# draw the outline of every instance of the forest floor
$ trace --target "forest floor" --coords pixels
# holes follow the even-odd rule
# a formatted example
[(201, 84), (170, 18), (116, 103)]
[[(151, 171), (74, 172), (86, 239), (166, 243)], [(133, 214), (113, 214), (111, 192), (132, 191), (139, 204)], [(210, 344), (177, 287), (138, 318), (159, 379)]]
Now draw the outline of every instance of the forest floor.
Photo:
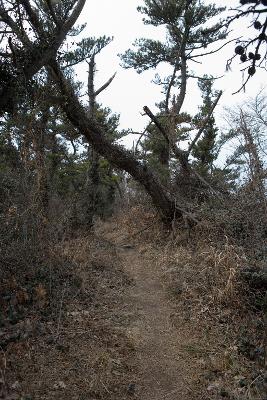
[[(28, 283), (29, 275), (18, 282), (10, 276), (1, 289), (2, 299), (13, 300), (12, 310), (17, 310), (17, 319), (6, 322), (4, 316), (0, 333), (1, 348), (0, 369), (0, 398), (8, 400), (54, 399), (85, 400), (126, 400), (132, 398), (143, 400), (172, 400), (245, 399), (262, 400), (264, 391), (264, 376), (262, 360), (249, 359), (240, 350), (237, 334), (244, 323), (243, 319), (226, 308), (213, 315), (201, 299), (194, 304), (193, 288), (182, 289), (177, 282), (166, 279), (166, 274), (172, 276), (170, 267), (172, 263), (166, 261), (163, 248), (152, 234), (139, 236), (139, 240), (129, 232), (129, 227), (113, 221), (99, 224), (94, 235), (70, 239), (53, 250), (55, 258), (64, 261), (60, 267), (56, 263), (31, 277), (31, 289)], [(257, 330), (262, 321), (258, 313), (252, 327), (242, 327), (247, 333), (248, 328), (253, 347), (249, 341), (249, 352), (259, 349), (261, 336)], [(2, 310), (10, 312), (10, 307), (2, 300)], [(180, 253), (182, 263), (188, 263), (187, 255)]]

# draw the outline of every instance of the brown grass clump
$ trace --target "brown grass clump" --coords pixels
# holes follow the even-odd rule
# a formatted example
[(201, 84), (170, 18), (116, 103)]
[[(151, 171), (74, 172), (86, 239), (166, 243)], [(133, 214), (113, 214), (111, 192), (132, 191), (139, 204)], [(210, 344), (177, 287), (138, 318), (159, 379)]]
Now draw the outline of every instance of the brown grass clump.
[(181, 235), (177, 235), (176, 239), (180, 244), (175, 245), (175, 240), (168, 243), (164, 248), (158, 260), (158, 264), (162, 271), (162, 277), (171, 297), (175, 301), (176, 306), (172, 316), (173, 324), (186, 332), (190, 332), (190, 343), (183, 350), (201, 362), (200, 373), (201, 379), (207, 386), (207, 396), (216, 396), (208, 398), (222, 398), (217, 396), (220, 391), (225, 392), (233, 399), (261, 399), (265, 390), (264, 377), (264, 312), (263, 308), (264, 298), (262, 291), (251, 290), (241, 275), (247, 268), (249, 261), (243, 249), (230, 243), (227, 237), (222, 241), (216, 243), (206, 238), (198, 238), (198, 243), (186, 242), (181, 243)]
[[(229, 244), (228, 239), (222, 247), (217, 249), (215, 243), (202, 243), (193, 248), (189, 246), (180, 246), (174, 249), (169, 246), (165, 248), (160, 262), (164, 265), (164, 277), (174, 285), (179, 281), (179, 289), (184, 297), (194, 302), (202, 302), (204, 298), (206, 304), (213, 308), (217, 306), (232, 304), (240, 305), (240, 283), (239, 279), (240, 271), (246, 264), (247, 260), (245, 255), (240, 248), (234, 246)], [(173, 290), (178, 289), (174, 287)]]

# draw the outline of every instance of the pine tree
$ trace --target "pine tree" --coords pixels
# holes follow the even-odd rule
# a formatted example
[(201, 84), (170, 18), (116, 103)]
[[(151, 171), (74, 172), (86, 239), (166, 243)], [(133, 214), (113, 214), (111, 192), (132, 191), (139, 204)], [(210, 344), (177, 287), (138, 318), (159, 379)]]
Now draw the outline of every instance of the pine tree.
[[(209, 26), (205, 23), (210, 19), (219, 15), (225, 8), (218, 8), (213, 4), (208, 5), (200, 0), (144, 0), (144, 6), (138, 7), (138, 11), (146, 16), (143, 19), (144, 23), (155, 26), (165, 26), (166, 30), (166, 38), (165, 42), (157, 40), (143, 38), (135, 41), (134, 46), (136, 50), (129, 49), (121, 56), (124, 68), (134, 68), (139, 73), (149, 69), (155, 69), (159, 64), (166, 63), (171, 67), (172, 72), (168, 77), (161, 79), (158, 74), (155, 81), (163, 87), (165, 98), (162, 104), (166, 112), (169, 111), (171, 106), (174, 110), (175, 114), (179, 113), (183, 104), (186, 92), (187, 82), (190, 75), (188, 69), (191, 62), (198, 58), (200, 54), (208, 53), (207, 46), (226, 38), (226, 31), (221, 29), (221, 25), (219, 22), (213, 25)], [(174, 88), (179, 88), (178, 95), (174, 89), (174, 99), (172, 96), (172, 92)]]
[[(206, 175), (211, 172), (213, 164), (217, 157), (216, 144), (216, 140), (218, 129), (215, 124), (215, 120), (214, 116), (211, 116), (205, 127), (200, 140), (196, 144), (192, 151), (192, 155), (196, 160), (194, 163), (195, 167), (200, 171), (202, 175)], [(213, 84), (214, 80), (210, 77), (204, 75), (203, 79), (199, 79), (198, 85), (201, 91), (203, 103), (198, 114), (195, 116), (194, 121), (196, 128), (200, 128), (199, 127), (204, 118), (208, 115), (210, 111), (215, 98), (219, 95), (217, 92), (213, 90)]]

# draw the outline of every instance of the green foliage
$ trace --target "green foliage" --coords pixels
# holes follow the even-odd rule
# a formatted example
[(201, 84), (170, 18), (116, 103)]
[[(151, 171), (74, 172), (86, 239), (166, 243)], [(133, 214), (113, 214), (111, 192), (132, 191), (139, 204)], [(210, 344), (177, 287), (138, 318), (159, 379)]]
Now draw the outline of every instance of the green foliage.
[(134, 46), (139, 48), (137, 52), (133, 50), (129, 49), (121, 56), (124, 68), (134, 68), (139, 73), (152, 68), (156, 68), (161, 62), (170, 62), (172, 63), (175, 58), (174, 54), (174, 50), (169, 46), (158, 41), (150, 39), (139, 39), (134, 42)]
[(169, 168), (170, 150), (168, 144), (156, 126), (152, 125), (146, 129), (148, 133), (146, 138), (142, 143), (142, 148), (145, 154), (144, 158), (148, 163), (159, 175), (165, 181), (169, 174)]
[(68, 33), (68, 36), (75, 36), (73, 37), (80, 35), (82, 31), (86, 28), (87, 24), (88, 23), (83, 23), (85, 24), (77, 25), (71, 29)]
[(103, 48), (110, 44), (113, 38), (104, 36), (98, 38), (92, 37), (82, 39), (80, 42), (76, 43), (72, 42), (72, 46), (76, 45), (76, 49), (70, 50), (62, 51), (63, 54), (60, 56), (60, 60), (63, 64), (64, 67), (69, 66), (75, 65), (82, 62), (87, 59), (89, 59), (94, 55), (100, 53)]
[(96, 107), (95, 115), (98, 122), (101, 126), (105, 132), (106, 136), (113, 142), (123, 137), (125, 133), (119, 131), (118, 129), (120, 116), (121, 115), (112, 113), (112, 110), (108, 107), (103, 107), (97, 104)]
[[(192, 151), (192, 155), (196, 160), (195, 164), (203, 173), (207, 173), (211, 170), (213, 163), (217, 158), (216, 145), (216, 141), (218, 130), (215, 124), (215, 120), (213, 116), (212, 116), (206, 125), (201, 138), (194, 147)], [(194, 121), (195, 124), (198, 129), (201, 127), (201, 124), (210, 111), (213, 103), (218, 94), (217, 92), (213, 90), (213, 84), (214, 80), (206, 75), (205, 75), (203, 80), (199, 79), (199, 83), (198, 84), (201, 91), (203, 102), (202, 106), (200, 108), (200, 112), (195, 116)]]
[[(170, 161), (171, 151), (169, 145), (164, 137), (157, 127), (151, 122), (146, 129), (147, 133), (142, 142), (141, 145), (143, 152), (143, 157), (152, 168), (152, 169), (156, 171), (164, 182), (168, 180), (172, 174), (172, 170)], [(175, 141), (176, 142), (180, 142), (188, 139), (188, 133), (191, 128), (188, 128), (188, 123), (192, 122), (190, 115), (186, 113), (182, 113), (178, 116), (172, 116), (171, 119), (162, 112), (157, 114), (157, 118), (160, 122), (162, 127), (171, 134)], [(177, 162), (174, 164), (177, 169)]]
[(194, 55), (194, 51), (222, 39), (226, 37), (226, 32), (220, 29), (221, 24), (217, 23), (211, 26), (206, 27), (205, 25), (208, 20), (216, 16), (222, 12), (225, 8), (218, 8), (214, 5), (205, 5), (204, 2), (197, 0), (191, 1), (161, 0), (144, 0), (145, 6), (138, 7), (138, 11), (145, 15), (144, 23), (156, 26), (165, 25), (167, 34), (166, 44), (156, 40), (143, 38), (138, 40), (134, 43), (135, 50), (128, 50), (121, 56), (124, 68), (135, 68), (139, 73), (150, 68), (155, 68), (160, 62), (166, 62), (174, 66), (181, 56), (181, 50), (182, 42), (185, 42), (185, 55), (188, 60), (193, 59)]
[[(96, 216), (103, 218), (108, 216), (112, 213), (116, 190), (118, 182), (118, 178), (109, 162), (94, 152), (94, 150), (89, 148), (89, 151), (87, 155), (88, 164), (87, 177), (87, 182), (84, 187), (83, 194), (84, 199), (82, 202), (85, 213), (84, 219), (86, 224), (91, 227)], [(108, 107), (103, 108), (98, 104), (95, 105), (94, 115), (98, 123), (104, 130), (108, 139), (113, 142), (123, 136), (118, 130), (119, 120), (119, 116), (112, 113)]]
[[(166, 38), (162, 41), (144, 38), (135, 41), (133, 49), (128, 49), (121, 57), (124, 68), (133, 68), (139, 73), (152, 68), (156, 68), (160, 63), (166, 63), (171, 67), (172, 73), (162, 79), (157, 73), (154, 82), (161, 86), (165, 99), (158, 104), (161, 112), (156, 116), (172, 141), (179, 146), (183, 141), (191, 139), (189, 132), (200, 127), (202, 121), (211, 109), (214, 94), (212, 93), (211, 82), (205, 79), (200, 84), (200, 88), (203, 92), (203, 104), (198, 115), (192, 120), (190, 116), (181, 112), (186, 93), (189, 66), (196, 56), (209, 51), (203, 50), (209, 45), (226, 38), (226, 31), (219, 22), (209, 23), (214, 17), (218, 17), (224, 9), (200, 0), (144, 0), (144, 5), (137, 8), (144, 16), (143, 23), (155, 26), (163, 25), (166, 30)], [(148, 134), (142, 143), (146, 160), (159, 174), (165, 182), (172, 182), (172, 177), (180, 173), (186, 175), (184, 161), (173, 162), (170, 158), (170, 151), (169, 146), (159, 129), (151, 124), (147, 130)], [(214, 119), (211, 118), (193, 152), (194, 164), (200, 171), (206, 174), (210, 169), (217, 155), (215, 145), (217, 130)]]

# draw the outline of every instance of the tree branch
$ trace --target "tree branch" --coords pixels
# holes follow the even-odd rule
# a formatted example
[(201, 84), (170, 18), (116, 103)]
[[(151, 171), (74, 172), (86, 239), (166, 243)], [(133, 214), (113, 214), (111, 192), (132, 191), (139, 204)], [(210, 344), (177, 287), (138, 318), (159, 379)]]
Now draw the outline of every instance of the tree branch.
[(60, 23), (54, 11), (53, 7), (51, 3), (51, 0), (46, 0), (47, 5), (50, 13), (54, 22), (58, 28), (60, 27)]
[(45, 33), (42, 25), (37, 14), (33, 9), (31, 5), (29, 0), (21, 0), (21, 4), (22, 4), (28, 16), (32, 26), (35, 29), (39, 36), (45, 36)]
[(170, 145), (173, 152), (176, 157), (177, 157), (181, 164), (184, 169), (188, 170), (188, 166), (189, 166), (186, 153), (178, 148), (175, 142), (170, 138), (168, 133), (166, 129), (160, 123), (157, 118), (147, 106), (144, 106), (143, 109), (146, 114), (147, 114), (157, 127), (163, 135), (169, 145)]
[(219, 100), (222, 95), (222, 91), (220, 91), (209, 112), (202, 124), (202, 126), (199, 130), (195, 137), (189, 146), (188, 151), (187, 149), (188, 156), (200, 137), (204, 130), (211, 117), (212, 114), (219, 101)]
[(95, 92), (95, 96), (97, 96), (104, 90), (109, 86), (115, 77), (116, 76), (116, 72), (115, 72), (110, 79), (97, 90)]
[(70, 29), (71, 29), (77, 20), (81, 13), (86, 2), (86, 0), (79, 0), (77, 3), (77, 4), (72, 13), (68, 19), (63, 25), (61, 31), (60, 37), (63, 37), (62, 41), (64, 40), (66, 35)]

